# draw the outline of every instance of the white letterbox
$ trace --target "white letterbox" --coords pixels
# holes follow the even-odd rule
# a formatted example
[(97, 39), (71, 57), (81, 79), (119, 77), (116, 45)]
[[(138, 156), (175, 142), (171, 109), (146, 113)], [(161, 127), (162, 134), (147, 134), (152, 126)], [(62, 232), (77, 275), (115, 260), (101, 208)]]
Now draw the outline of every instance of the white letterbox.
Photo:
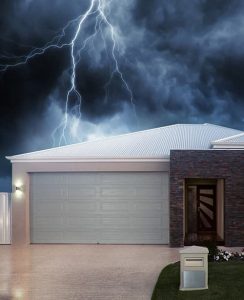
[(209, 251), (206, 247), (191, 246), (179, 251), (180, 253), (180, 290), (195, 290), (208, 289), (208, 255)]

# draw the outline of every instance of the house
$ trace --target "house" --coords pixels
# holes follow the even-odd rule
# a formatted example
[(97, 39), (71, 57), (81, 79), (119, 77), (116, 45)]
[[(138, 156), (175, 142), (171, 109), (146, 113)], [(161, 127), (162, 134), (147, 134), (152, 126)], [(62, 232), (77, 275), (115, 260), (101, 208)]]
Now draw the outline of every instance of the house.
[(55, 148), (8, 157), (12, 164), (13, 193), (12, 198), (12, 244), (45, 243), (157, 244), (168, 244), (175, 248), (199, 239), (207, 239), (213, 237), (227, 246), (244, 246), (244, 132), (238, 130), (210, 124), (177, 124), (169, 126)]

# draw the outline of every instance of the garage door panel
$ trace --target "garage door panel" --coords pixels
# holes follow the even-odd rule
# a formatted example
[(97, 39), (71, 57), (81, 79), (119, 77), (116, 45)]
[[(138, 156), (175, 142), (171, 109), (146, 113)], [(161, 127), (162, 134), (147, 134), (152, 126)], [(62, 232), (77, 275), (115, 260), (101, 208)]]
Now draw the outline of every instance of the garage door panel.
[(107, 227), (111, 227), (112, 226), (114, 228), (118, 226), (122, 228), (139, 228), (144, 229), (157, 228), (155, 227), (161, 228), (162, 222), (161, 218), (160, 217), (156, 218), (142, 218), (134, 217), (129, 220), (125, 217), (126, 218), (103, 218), (102, 222), (102, 226), (103, 225)]
[[(100, 222), (100, 220), (97, 220), (97, 222), (91, 223), (90, 222), (81, 224), (66, 224), (65, 228), (65, 232), (70, 231), (81, 232), (88, 231), (99, 230), (101, 225)], [(98, 242), (97, 240), (96, 242)]]
[(69, 243), (97, 243), (99, 239), (99, 229), (96, 230), (92, 229), (76, 230), (78, 231), (71, 229), (73, 230), (67, 230), (67, 231), (63, 233), (63, 239)]
[(87, 201), (83, 202), (73, 202), (70, 201), (64, 204), (64, 213), (68, 216), (72, 215), (76, 216), (83, 212), (91, 212), (96, 211), (97, 207), (97, 203), (95, 202), (91, 202)]
[(102, 219), (107, 217), (110, 218), (119, 218), (119, 217), (123, 218), (127, 218), (128, 221), (130, 219), (128, 218), (145, 217), (152, 218), (157, 217), (162, 218), (162, 212), (153, 212), (143, 213), (136, 211), (132, 212), (132, 211), (129, 212), (125, 210), (120, 212), (114, 211), (105, 211), (101, 213), (102, 212), (97, 213)]
[(103, 187), (100, 191), (100, 195), (105, 198), (110, 197), (115, 197), (115, 196), (122, 199), (126, 199), (127, 196), (130, 199), (137, 196), (141, 199), (147, 199), (150, 197), (158, 198), (159, 197), (163, 198), (167, 198), (168, 192), (163, 190), (163, 188), (152, 187), (146, 186), (142, 186), (136, 185), (138, 186), (133, 186), (133, 188), (129, 188), (125, 186), (125, 187), (121, 188), (121, 186), (109, 186)]
[(168, 186), (166, 186), (168, 179), (168, 173), (152, 173), (154, 172), (142, 173), (137, 172), (125, 173), (112, 172), (104, 173), (70, 173), (33, 173), (30, 177), (30, 207), (31, 239), (32, 243), (113, 243), (124, 244), (128, 243), (135, 244), (168, 244), (168, 238), (169, 222), (168, 213)]
[(166, 187), (167, 189), (169, 186), (169, 178), (168, 173), (165, 172), (163, 177), (162, 178), (162, 186)]
[(144, 186), (146, 185), (139, 187), (136, 190), (136, 195), (139, 197), (147, 198), (150, 197), (159, 197), (163, 196), (163, 189), (161, 188), (157, 188), (150, 186)]
[(163, 199), (168, 199), (168, 189), (164, 189), (162, 186), (158, 187), (146, 186), (145, 185), (142, 187), (140, 187), (136, 189), (136, 193), (138, 197), (139, 197), (142, 199), (146, 199), (150, 197), (158, 198)]
[(59, 186), (51, 186), (51, 185), (47, 187), (46, 185), (40, 185), (38, 190), (35, 193), (35, 199), (40, 202), (44, 201), (57, 200), (57, 201), (61, 200), (65, 200), (67, 197), (67, 192)]
[(121, 202), (113, 203), (109, 202), (107, 203), (102, 203), (101, 208), (101, 209), (103, 212), (110, 211), (118, 211), (119, 209), (119, 212), (124, 211), (129, 211), (130, 209), (130, 207), (127, 202), (119, 203)]
[(121, 186), (105, 186), (100, 189), (100, 195), (104, 197), (111, 197), (109, 196), (115, 197), (113, 196), (124, 198), (128, 197), (132, 197), (134, 196), (136, 192), (135, 188), (129, 188), (126, 186), (121, 189)]
[(58, 184), (58, 185), (65, 184), (66, 184), (67, 179), (66, 178), (66, 174), (58, 173), (34, 173), (39, 175), (36, 176), (32, 176), (32, 184), (34, 185), (38, 184), (39, 185), (45, 184), (43, 185), (48, 185), (52, 186)]
[(106, 185), (122, 185), (127, 186), (132, 184), (134, 185), (142, 182), (142, 176), (132, 177), (134, 176), (124, 176), (124, 174), (122, 173), (113, 173), (116, 175), (112, 177), (110, 173), (103, 173), (105, 174), (101, 174), (101, 184)]
[(161, 185), (168, 182), (164, 179), (169, 175), (167, 173), (165, 177), (162, 172), (161, 175), (163, 176), (159, 176), (158, 177), (159, 173), (155, 173), (149, 172), (142, 173), (141, 172), (139, 176), (135, 176), (131, 175), (134, 173), (129, 173), (128, 176), (125, 176), (125, 173), (115, 173), (114, 172), (115, 176), (111, 176), (108, 171), (107, 175), (106, 173), (105, 173), (101, 175), (101, 183), (104, 184), (110, 184), (123, 185), (128, 186), (128, 184), (137, 185), (149, 184), (152, 185)]
[(85, 225), (87, 227), (85, 228), (90, 228), (94, 227), (96, 228), (100, 226), (101, 226), (101, 220), (100, 216), (95, 217), (92, 215), (93, 216), (75, 217), (68, 217), (66, 218), (67, 228), (77, 227), (80, 228), (84, 228)]
[(153, 203), (145, 202), (142, 202), (138, 203), (134, 203), (131, 207), (131, 209), (140, 212), (138, 213), (145, 211), (145, 213), (150, 212), (150, 211), (155, 212), (157, 210), (161, 211), (162, 207), (162, 203), (160, 202)]
[(63, 234), (61, 231), (55, 230), (44, 230), (42, 231), (37, 229), (34, 231), (32, 231), (31, 238), (31, 242), (34, 243), (49, 243), (51, 240), (52, 242), (53, 243), (62, 243), (63, 239)]
[(49, 229), (47, 228), (54, 229), (60, 229), (62, 230), (65, 226), (65, 222), (64, 218), (60, 217), (39, 217), (37, 216), (33, 222), (32, 227), (32, 228)]
[(168, 199), (166, 199), (164, 198), (162, 202), (162, 208), (163, 212), (167, 212), (168, 215), (169, 213), (169, 203)]
[(101, 224), (102, 226), (110, 228), (112, 225), (113, 227), (120, 226), (118, 227), (123, 226), (128, 226), (128, 217), (125, 216), (123, 217), (116, 216), (112, 217), (108, 217), (104, 216), (102, 219), (102, 224)]
[(94, 229), (74, 230), (73, 228), (70, 230), (66, 229), (65, 231), (51, 230), (35, 230), (35, 235), (31, 234), (31, 239), (32, 243), (94, 243), (94, 241), (98, 241), (99, 231), (99, 229), (95, 230)]
[(149, 217), (143, 218), (136, 217), (132, 219), (131, 222), (133, 226), (133, 227), (138, 228), (145, 229), (143, 230), (157, 228), (161, 229), (162, 227), (162, 218), (158, 217), (159, 218), (147, 218)]
[(90, 173), (68, 173), (67, 176), (67, 184), (72, 186), (77, 185), (88, 185), (86, 184), (96, 185), (99, 181), (99, 176), (98, 174)]
[(31, 207), (31, 212), (32, 216), (39, 217), (45, 216), (48, 217), (62, 216), (63, 212), (63, 207), (62, 202), (60, 203), (51, 203), (44, 201), (43, 200), (43, 205), (42, 205), (39, 203), (33, 207)]
[(84, 186), (86, 187), (78, 186), (80, 187), (75, 186), (72, 190), (72, 187), (69, 186), (68, 191), (68, 199), (72, 199), (70, 200), (77, 199), (81, 199), (81, 197), (91, 197), (96, 196), (96, 189), (94, 187), (90, 187)]
[(163, 214), (161, 221), (162, 227), (163, 229), (167, 229), (168, 231), (169, 223), (169, 215), (167, 214)]
[(127, 211), (131, 214), (132, 213), (137, 213), (141, 214), (141, 212), (145, 211), (145, 213), (147, 213), (151, 211), (154, 213), (157, 210), (161, 211), (162, 207), (162, 203), (158, 202), (159, 203), (137, 202), (139, 203), (123, 202), (103, 202), (102, 205), (102, 211), (117, 211), (119, 210), (120, 212)]

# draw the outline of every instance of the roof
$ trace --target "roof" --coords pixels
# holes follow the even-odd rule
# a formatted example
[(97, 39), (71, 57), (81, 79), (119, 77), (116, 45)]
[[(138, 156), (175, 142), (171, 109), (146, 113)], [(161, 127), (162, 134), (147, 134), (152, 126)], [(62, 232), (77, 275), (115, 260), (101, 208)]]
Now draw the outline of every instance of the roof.
[(205, 123), (207, 124), (178, 124), (121, 135), (105, 138), (98, 140), (85, 142), (29, 153), (7, 157), (13, 162), (28, 161), (81, 161), (109, 159), (115, 160), (150, 159), (169, 159), (170, 150), (182, 149), (185, 150), (203, 150), (212, 148), (211, 141), (214, 141), (232, 136), (243, 134), (243, 131)]
[(220, 139), (217, 140), (212, 142), (212, 143), (216, 149), (217, 146), (219, 148), (223, 146), (226, 147), (237, 148), (239, 146), (244, 146), (244, 132), (237, 134), (232, 136)]

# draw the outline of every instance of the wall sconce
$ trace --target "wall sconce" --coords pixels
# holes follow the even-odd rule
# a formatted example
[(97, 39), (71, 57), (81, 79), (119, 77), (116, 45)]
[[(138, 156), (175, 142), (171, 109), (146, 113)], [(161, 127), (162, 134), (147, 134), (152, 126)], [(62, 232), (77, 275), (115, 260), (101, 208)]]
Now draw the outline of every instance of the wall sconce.
[(14, 193), (16, 198), (19, 199), (21, 199), (23, 197), (24, 189), (24, 185), (22, 180), (20, 179), (19, 179), (13, 184), (12, 189), (13, 193)]
[(19, 192), (23, 192), (23, 187), (17, 186), (15, 187), (16, 193), (18, 191)]
[(23, 195), (24, 190), (24, 186), (22, 185), (16, 185), (15, 188), (15, 193), (17, 197), (17, 198), (21, 198)]
[(15, 195), (17, 199), (21, 199), (23, 196), (24, 187), (22, 186), (18, 186), (20, 185), (16, 186), (15, 187)]

